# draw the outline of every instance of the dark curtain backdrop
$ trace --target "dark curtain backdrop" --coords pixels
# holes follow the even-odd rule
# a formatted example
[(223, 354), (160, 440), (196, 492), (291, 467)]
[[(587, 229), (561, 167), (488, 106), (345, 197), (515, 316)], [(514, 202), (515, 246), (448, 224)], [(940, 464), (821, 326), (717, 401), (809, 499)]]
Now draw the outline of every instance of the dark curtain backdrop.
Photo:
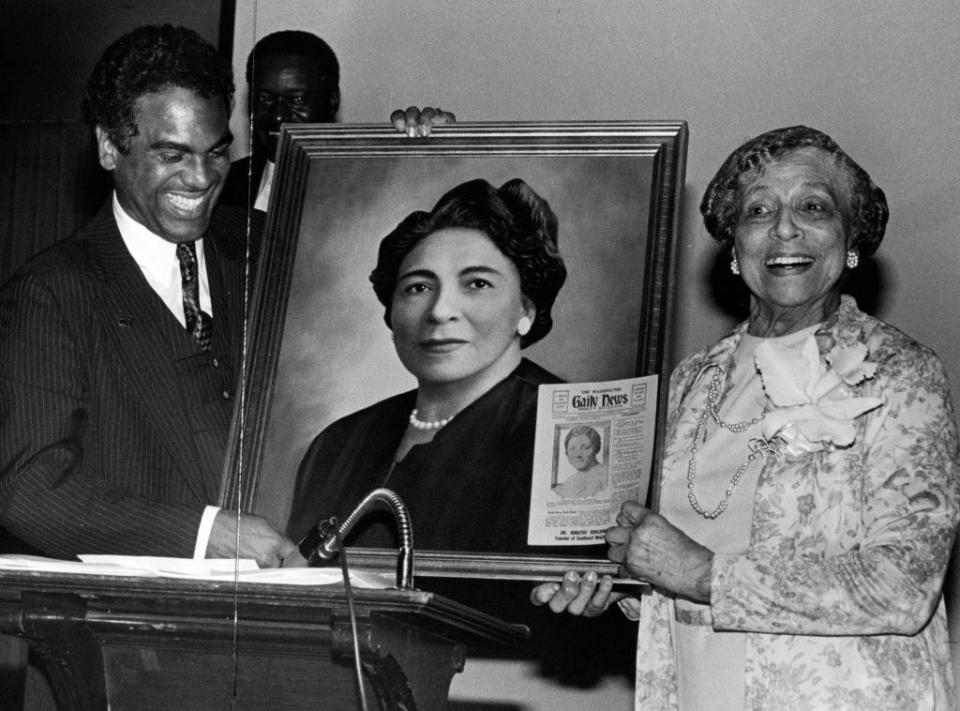
[(0, 104), (0, 283), (33, 254), (82, 226), (95, 212), (109, 192), (109, 177), (98, 166), (92, 137), (82, 121), (80, 102), (81, 91), (98, 57), (110, 42), (136, 26), (169, 22), (190, 27), (218, 46), (229, 59), (232, 54), (234, 0), (209, 1), (179, 0), (0, 0), (0, 67), (4, 67), (4, 97)]

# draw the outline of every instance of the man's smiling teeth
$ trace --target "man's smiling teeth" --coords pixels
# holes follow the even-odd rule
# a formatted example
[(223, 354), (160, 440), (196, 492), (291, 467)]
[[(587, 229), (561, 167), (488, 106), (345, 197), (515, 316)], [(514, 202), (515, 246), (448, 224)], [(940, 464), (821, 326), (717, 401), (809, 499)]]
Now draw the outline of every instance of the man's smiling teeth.
[(199, 208), (204, 199), (204, 196), (200, 196), (195, 198), (190, 198), (177, 194), (168, 193), (167, 196), (173, 205), (178, 208), (187, 211), (195, 210)]
[(812, 263), (813, 261), (812, 257), (802, 256), (780, 256), (767, 259), (765, 263), (768, 266), (791, 266)]

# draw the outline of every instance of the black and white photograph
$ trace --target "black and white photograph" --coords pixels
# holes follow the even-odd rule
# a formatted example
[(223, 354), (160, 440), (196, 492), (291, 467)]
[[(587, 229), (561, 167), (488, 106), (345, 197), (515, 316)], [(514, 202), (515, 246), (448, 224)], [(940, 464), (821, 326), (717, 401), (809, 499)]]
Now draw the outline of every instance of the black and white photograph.
[(0, 403), (0, 710), (281, 709), (504, 711), (772, 711), (808, 709), (953, 711), (960, 707), (960, 319), (960, 81), (960, 3), (867, 2), (451, 0), (0, 0)]
[(604, 423), (582, 424), (567, 428), (556, 426), (556, 438), (552, 492), (563, 499), (590, 499), (603, 496), (609, 487), (609, 422)]

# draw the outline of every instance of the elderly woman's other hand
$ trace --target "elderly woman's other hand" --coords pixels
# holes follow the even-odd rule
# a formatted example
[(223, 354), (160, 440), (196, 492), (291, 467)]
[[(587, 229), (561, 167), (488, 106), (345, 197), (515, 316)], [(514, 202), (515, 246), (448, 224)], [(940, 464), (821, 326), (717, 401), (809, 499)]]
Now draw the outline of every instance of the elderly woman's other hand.
[(564, 576), (561, 583), (545, 583), (533, 589), (530, 597), (533, 604), (539, 606), (546, 604), (555, 613), (565, 612), (576, 616), (595, 617), (606, 611), (610, 604), (624, 597), (623, 593), (612, 592), (613, 578), (607, 574), (598, 579), (596, 572), (591, 571), (582, 576), (570, 570)]
[(616, 526), (607, 530), (606, 540), (610, 546), (608, 557), (613, 561), (621, 564), (628, 575), (694, 601), (708, 603), (710, 599), (713, 552), (698, 543), (658, 514), (634, 501), (623, 503)]
[(406, 110), (398, 109), (392, 112), (390, 119), (396, 129), (410, 137), (426, 137), (431, 134), (433, 126), (442, 124), (455, 123), (456, 118), (453, 113), (429, 106), (423, 107), (410, 106)]

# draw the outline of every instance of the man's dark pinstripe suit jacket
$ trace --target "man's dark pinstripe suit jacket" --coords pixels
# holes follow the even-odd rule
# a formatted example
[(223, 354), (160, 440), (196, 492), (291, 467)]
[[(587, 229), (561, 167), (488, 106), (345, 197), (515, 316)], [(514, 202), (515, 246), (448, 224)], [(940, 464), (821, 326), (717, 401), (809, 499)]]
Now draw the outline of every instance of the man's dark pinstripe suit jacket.
[[(204, 504), (216, 503), (232, 408), (243, 323), (246, 211), (218, 208), (203, 239), (214, 314), (214, 340), (211, 354), (202, 354), (150, 286), (124, 245), (108, 202), (87, 227), (28, 262), (0, 291), (0, 524), (7, 533), (45, 554), (62, 557), (98, 552), (191, 556)], [(199, 405), (182, 387), (182, 374), (201, 375), (219, 390)]]

